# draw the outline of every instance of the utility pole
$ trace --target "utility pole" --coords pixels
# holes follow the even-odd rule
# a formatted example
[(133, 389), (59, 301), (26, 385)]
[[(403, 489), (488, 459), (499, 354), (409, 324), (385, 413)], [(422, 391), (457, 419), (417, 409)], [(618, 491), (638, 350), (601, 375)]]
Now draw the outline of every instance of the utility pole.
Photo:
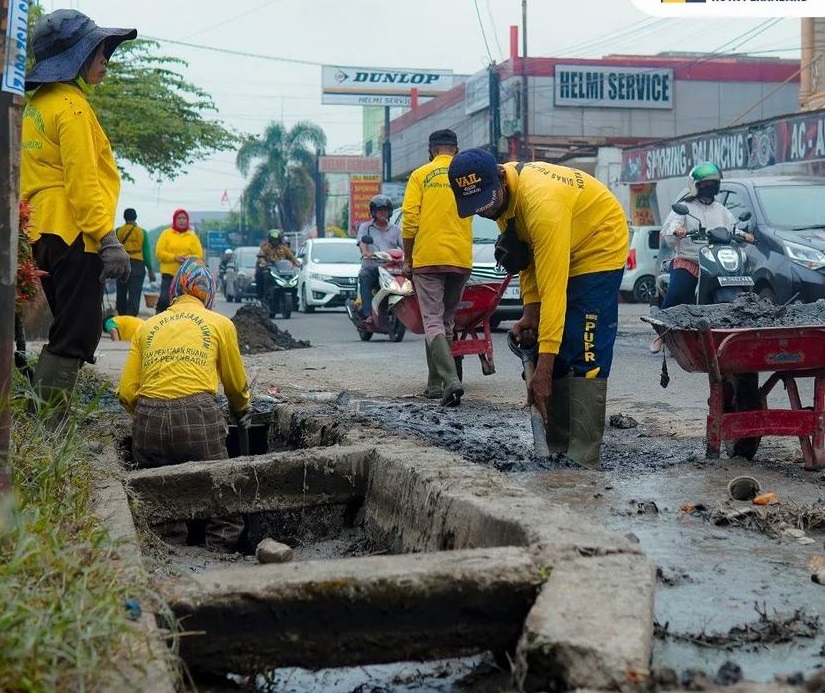
[(495, 64), (491, 64), (488, 68), (489, 108), (489, 142), (490, 151), (498, 162), (499, 156), (499, 150), (498, 146), (501, 135), (500, 118), (500, 79)]
[(529, 135), (528, 128), (529, 123), (528, 110), (528, 87), (527, 64), (527, 0), (522, 0), (522, 59), (521, 63), (522, 69), (522, 97), (521, 101), (522, 131), (521, 141), (522, 145), (522, 152), (521, 157), (522, 161), (526, 161), (531, 157), (528, 142)]
[(383, 174), (382, 179), (385, 183), (391, 181), (392, 164), (391, 159), (390, 126), (390, 107), (385, 105), (384, 116), (384, 136), (382, 146), (382, 154)]
[(22, 97), (24, 93), (27, 31), (28, 0), (15, 0), (10, 10), (9, 0), (0, 0), (0, 55), (2, 59), (2, 88), (0, 92), (0, 182), (0, 246), (0, 527), (3, 523), (12, 497), (13, 478), (10, 449), (11, 416), (10, 405), (13, 365), (19, 211), (20, 142)]
[(318, 148), (316, 155), (315, 178), (315, 206), (316, 228), (316, 234), (317, 238), (321, 238), (325, 237), (325, 207), (326, 201), (324, 179), (324, 174), (321, 172), (320, 161), (324, 153), (323, 148)]

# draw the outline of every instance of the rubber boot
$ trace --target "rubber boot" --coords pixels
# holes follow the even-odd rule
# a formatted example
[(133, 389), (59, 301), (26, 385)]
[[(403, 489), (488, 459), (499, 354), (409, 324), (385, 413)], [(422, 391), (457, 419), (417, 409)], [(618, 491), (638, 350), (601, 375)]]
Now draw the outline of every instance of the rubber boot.
[(437, 372), (444, 384), (441, 404), (445, 406), (459, 406), (464, 391), (456, 371), (455, 362), (445, 335), (439, 333), (430, 344), (431, 355)]
[(604, 432), (606, 408), (607, 378), (591, 378), (569, 377), (570, 435), (567, 456), (572, 461), (581, 466), (597, 470), (603, 469), (600, 462), (600, 449)]
[(53, 408), (53, 415), (49, 420), (50, 425), (57, 425), (64, 419), (67, 414), (82, 362), (80, 359), (63, 357), (52, 354), (45, 345), (41, 351), (34, 373), (32, 386), (42, 402)]
[(428, 379), (426, 388), (424, 392), (424, 396), (429, 399), (440, 399), (443, 394), (443, 385), (442, 380), (435, 365), (432, 355), (430, 346), (425, 341), (425, 346), (428, 371)]
[(552, 380), (552, 392), (548, 405), (548, 419), (545, 425), (547, 446), (550, 454), (566, 453), (568, 449), (570, 433), (570, 406), (569, 401), (570, 395), (569, 386), (570, 376)]

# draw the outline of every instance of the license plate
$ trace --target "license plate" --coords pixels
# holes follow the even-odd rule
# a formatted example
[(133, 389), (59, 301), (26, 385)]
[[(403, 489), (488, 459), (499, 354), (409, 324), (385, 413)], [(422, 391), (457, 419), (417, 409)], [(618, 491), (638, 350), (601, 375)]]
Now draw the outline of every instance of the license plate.
[(502, 299), (520, 299), (520, 290), (518, 286), (514, 287), (508, 286), (504, 291), (502, 295)]
[(753, 286), (754, 282), (752, 278), (748, 276), (730, 276), (726, 277), (719, 277), (718, 279), (720, 286)]

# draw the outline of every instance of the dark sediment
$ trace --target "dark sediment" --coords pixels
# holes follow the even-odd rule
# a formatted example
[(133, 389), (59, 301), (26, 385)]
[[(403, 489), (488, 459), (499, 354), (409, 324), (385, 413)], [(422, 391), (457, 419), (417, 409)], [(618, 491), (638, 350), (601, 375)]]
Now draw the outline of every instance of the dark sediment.
[(235, 325), (238, 335), (238, 342), (242, 354), (256, 354), (274, 351), (311, 347), (310, 342), (305, 340), (295, 340), (288, 331), (282, 330), (270, 319), (266, 309), (251, 304), (247, 304), (238, 309), (232, 321)]

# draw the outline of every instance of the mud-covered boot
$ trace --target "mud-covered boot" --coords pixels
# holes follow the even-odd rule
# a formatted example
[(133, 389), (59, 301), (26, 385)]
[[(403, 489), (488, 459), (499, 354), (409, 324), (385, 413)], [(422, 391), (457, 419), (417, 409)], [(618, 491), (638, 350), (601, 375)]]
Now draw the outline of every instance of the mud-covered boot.
[(428, 378), (427, 385), (424, 392), (424, 396), (429, 399), (440, 399), (443, 394), (443, 385), (442, 380), (435, 365), (432, 355), (430, 345), (425, 343), (425, 347), (428, 370)]
[(570, 377), (566, 376), (552, 381), (552, 391), (547, 407), (548, 418), (545, 424), (546, 440), (550, 454), (566, 453), (568, 449), (570, 433), (570, 407), (569, 402), (570, 394), (569, 385)]
[(445, 335), (439, 333), (430, 344), (431, 355), (437, 371), (444, 384), (441, 400), (441, 404), (445, 406), (459, 406), (464, 390), (458, 377), (453, 356), (449, 344)]
[(49, 424), (54, 426), (59, 424), (67, 415), (73, 393), (83, 361), (79, 359), (58, 356), (48, 351), (44, 345), (34, 371), (32, 386), (42, 403), (46, 405), (51, 412)]
[(601, 470), (600, 449), (604, 433), (606, 406), (607, 378), (591, 378), (569, 377), (570, 435), (567, 454), (569, 459), (581, 466), (596, 470)]

